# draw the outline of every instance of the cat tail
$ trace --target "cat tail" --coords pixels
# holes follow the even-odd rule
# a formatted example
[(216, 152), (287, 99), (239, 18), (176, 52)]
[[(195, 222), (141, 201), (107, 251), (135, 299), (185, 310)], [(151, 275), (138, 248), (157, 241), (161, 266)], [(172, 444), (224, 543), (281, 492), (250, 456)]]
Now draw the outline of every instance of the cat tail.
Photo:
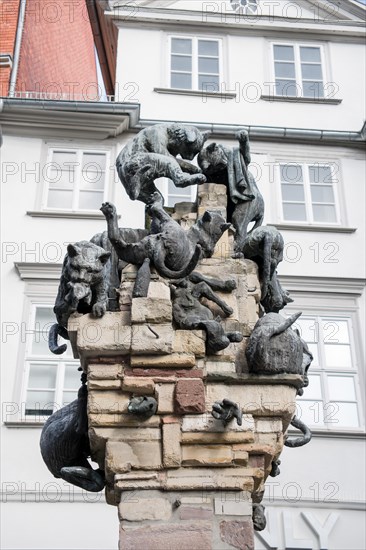
[(55, 354), (60, 355), (65, 352), (67, 348), (67, 344), (58, 345), (58, 335), (65, 339), (70, 340), (66, 329), (59, 324), (55, 323), (49, 330), (48, 343), (50, 351)]
[(296, 438), (286, 439), (284, 443), (285, 446), (293, 448), (302, 446), (308, 443), (312, 439), (312, 434), (310, 430), (298, 417), (294, 416), (290, 424), (294, 427), (298, 429), (302, 432), (302, 436)]
[(195, 268), (201, 256), (201, 245), (197, 244), (194, 252), (190, 260), (186, 266), (179, 271), (171, 270), (164, 264), (164, 260), (160, 254), (159, 254), (157, 249), (155, 249), (153, 259), (154, 265), (157, 270), (159, 274), (168, 279), (178, 279), (187, 277)]

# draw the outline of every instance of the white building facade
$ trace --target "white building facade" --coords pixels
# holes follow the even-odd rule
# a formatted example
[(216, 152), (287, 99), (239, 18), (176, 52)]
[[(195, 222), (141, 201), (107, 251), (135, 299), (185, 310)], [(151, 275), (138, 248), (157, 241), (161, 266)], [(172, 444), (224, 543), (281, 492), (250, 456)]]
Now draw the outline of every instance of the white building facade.
[[(298, 325), (314, 356), (309, 385), (299, 403), (298, 415), (313, 429), (312, 443), (300, 449), (284, 449), (280, 477), (269, 478), (264, 501), (267, 511), (268, 529), (256, 535), (256, 549), (364, 549), (365, 389), (365, 147), (364, 110), (365, 86), (364, 8), (356, 1), (337, 2), (241, 0), (227, 1), (144, 1), (128, 2), (96, 0), (100, 28), (111, 73), (115, 75), (115, 103), (97, 103), (3, 99), (0, 116), (4, 136), (2, 150), (2, 285), (2, 341), (3, 345), (2, 392), (2, 480), (3, 548), (45, 548), (111, 549), (117, 547), (118, 532), (116, 510), (105, 505), (103, 495), (89, 495), (51, 477), (41, 460), (38, 444), (43, 419), (57, 407), (74, 399), (79, 382), (72, 354), (58, 357), (49, 354), (44, 334), (53, 319), (52, 308), (66, 244), (87, 239), (106, 228), (99, 208), (104, 199), (116, 203), (122, 227), (144, 227), (143, 203), (131, 203), (118, 180), (113, 164), (120, 149), (143, 126), (166, 121), (188, 122), (212, 133), (210, 140), (234, 146), (236, 132), (241, 126), (249, 129), (252, 157), (251, 169), (266, 202), (265, 224), (275, 225), (285, 237), (284, 261), (279, 266), (280, 279), (295, 301), (284, 312), (304, 311)], [(194, 198), (196, 189), (177, 190), (163, 180), (161, 187), (168, 205)]]

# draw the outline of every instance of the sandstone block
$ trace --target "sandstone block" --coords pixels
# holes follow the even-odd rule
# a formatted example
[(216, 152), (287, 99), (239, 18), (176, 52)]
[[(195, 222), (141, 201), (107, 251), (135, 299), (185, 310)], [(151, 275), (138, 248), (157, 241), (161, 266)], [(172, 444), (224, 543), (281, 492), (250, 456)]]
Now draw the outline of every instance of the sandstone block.
[(205, 357), (205, 340), (206, 340), (204, 332), (200, 330), (176, 330), (174, 336), (173, 348), (173, 352), (178, 353), (186, 353), (193, 354), (198, 357)]
[(88, 380), (118, 380), (122, 372), (122, 364), (92, 364), (94, 363), (88, 365), (87, 372), (88, 376)]
[(247, 501), (227, 501), (220, 498), (214, 498), (214, 506), (215, 514), (218, 515), (244, 516), (252, 516), (252, 507), (251, 502)]
[(112, 390), (116, 389), (117, 390), (121, 388), (121, 381), (119, 380), (89, 380), (88, 383), (88, 390)]
[[(153, 378), (155, 383), (169, 383), (176, 378), (202, 378), (204, 373), (202, 369), (186, 368), (179, 369), (157, 368), (138, 368), (134, 367), (125, 371), (126, 374), (141, 377), (148, 377)], [(135, 358), (131, 358), (131, 362), (132, 360)]]
[(234, 462), (235, 464), (246, 465), (248, 462), (248, 452), (241, 450), (236, 450), (238, 451), (234, 451)]
[(157, 325), (154, 325), (154, 329), (155, 334), (149, 329), (147, 325), (132, 325), (132, 331), (131, 350), (132, 354), (146, 355), (153, 354), (153, 355), (160, 354), (171, 354), (172, 350), (174, 333), (171, 324), (161, 324)]
[[(168, 323), (172, 321), (172, 303), (169, 296), (169, 299), (142, 297), (137, 298), (133, 298), (132, 302), (131, 317), (132, 324), (141, 323)], [(154, 283), (158, 285), (163, 283)]]
[(253, 432), (249, 431), (231, 431), (227, 432), (205, 432), (207, 433), (199, 432), (188, 432), (182, 433), (182, 444), (222, 444), (232, 444), (250, 442), (254, 442), (254, 436)]
[(122, 311), (120, 312), (106, 312), (102, 318), (95, 318), (90, 315), (84, 315), (78, 318), (77, 346), (81, 355), (90, 357), (99, 356), (104, 353), (121, 355), (130, 353), (131, 345), (131, 331), (129, 314)]
[[(194, 367), (196, 363), (195, 356), (192, 354), (185, 354), (171, 353), (167, 351), (163, 353), (169, 353), (169, 355), (156, 355), (158, 356), (148, 355), (153, 352), (146, 349), (146, 355), (136, 356), (131, 357), (131, 368), (142, 367), (142, 368), (179, 369), (186, 368), (188, 369)], [(166, 346), (167, 349), (170, 346)], [(156, 353), (160, 353), (157, 350)]]
[(254, 486), (253, 480), (248, 473), (248, 469), (240, 467), (226, 467), (224, 463), (221, 467), (207, 468), (203, 466), (194, 468), (185, 467), (174, 470), (166, 470), (166, 480), (163, 487), (167, 490), (180, 491), (188, 491), (195, 490), (202, 491), (202, 489), (209, 491), (216, 490), (222, 491), (222, 488), (225, 487), (225, 491), (252, 491)]
[(175, 411), (180, 414), (201, 413), (205, 411), (205, 394), (203, 381), (200, 379), (189, 379), (185, 380), (178, 380), (175, 389)]
[(279, 418), (267, 418), (269, 419), (261, 418), (256, 418), (255, 421), (255, 431), (259, 433), (271, 433), (282, 432), (282, 420)]
[(118, 507), (120, 521), (138, 522), (148, 520), (152, 521), (161, 520), (169, 520), (172, 514), (172, 506), (167, 498), (139, 498), (137, 502), (133, 502), (137, 495), (132, 492), (130, 493), (131, 499), (128, 498), (129, 494), (128, 493), (124, 495), (126, 502), (121, 502)]
[(196, 507), (182, 506), (179, 510), (179, 515), (181, 520), (210, 520), (213, 516), (213, 512), (211, 508)]
[(163, 450), (163, 463), (165, 468), (175, 468), (180, 467), (181, 463), (181, 430), (180, 423), (176, 422), (174, 423), (164, 423), (162, 428)]
[(116, 413), (106, 414), (94, 414), (90, 413), (88, 416), (89, 426), (94, 426), (99, 427), (103, 426), (108, 427), (139, 427), (143, 428), (150, 427), (160, 427), (160, 418), (154, 415), (153, 417), (146, 419), (142, 419), (136, 416), (133, 416), (129, 414), (120, 414)]
[(235, 363), (231, 361), (222, 361), (218, 360), (218, 361), (213, 360), (211, 355), (210, 360), (206, 360), (205, 364), (206, 370), (208, 375), (214, 373), (221, 373), (219, 374), (228, 373), (235, 373), (236, 371)]
[(94, 390), (89, 392), (88, 397), (88, 414), (115, 413), (127, 413), (127, 407), (129, 400), (129, 396), (125, 395), (120, 391), (111, 391), (113, 390), (101, 391)]
[(254, 421), (252, 415), (243, 414), (242, 420), (242, 424), (240, 427), (233, 419), (226, 428), (221, 421), (212, 417), (211, 413), (208, 412), (204, 414), (195, 416), (191, 415), (187, 415), (183, 417), (182, 428), (182, 432), (216, 432), (220, 433), (225, 432), (225, 433), (232, 432), (243, 432), (252, 431), (254, 428)]
[(222, 541), (240, 550), (254, 550), (254, 534), (252, 520), (248, 519), (243, 521), (224, 521), (220, 522), (220, 536)]
[(136, 550), (136, 548), (145, 548), (149, 550), (158, 550), (178, 548), (177, 541), (179, 541), (179, 550), (190, 550), (194, 549), (205, 550), (212, 550), (211, 540), (212, 538), (212, 530), (211, 523), (202, 521), (192, 522), (187, 521), (183, 524), (177, 523), (171, 523), (167, 525), (151, 526), (147, 526), (136, 528), (129, 528), (122, 526), (120, 530), (119, 550)]
[(156, 391), (158, 402), (158, 407), (157, 414), (172, 414), (174, 411), (174, 396), (175, 384), (171, 383), (165, 384), (156, 384)]
[(199, 466), (208, 466), (213, 465), (218, 466), (231, 464), (233, 459), (233, 454), (230, 446), (216, 445), (186, 445), (182, 447), (182, 465)]
[(154, 382), (151, 378), (147, 378), (124, 376), (122, 383), (122, 390), (126, 392), (130, 392), (135, 394), (146, 395), (150, 395), (154, 394), (155, 386)]
[(131, 308), (132, 302), (132, 296), (134, 284), (134, 282), (131, 282), (123, 281), (120, 287), (119, 292), (119, 304), (122, 310), (124, 306), (128, 306), (126, 307)]
[(126, 472), (132, 469), (136, 469), (153, 470), (162, 468), (161, 445), (159, 441), (108, 441), (106, 445), (106, 475), (108, 480), (113, 481), (115, 474)]

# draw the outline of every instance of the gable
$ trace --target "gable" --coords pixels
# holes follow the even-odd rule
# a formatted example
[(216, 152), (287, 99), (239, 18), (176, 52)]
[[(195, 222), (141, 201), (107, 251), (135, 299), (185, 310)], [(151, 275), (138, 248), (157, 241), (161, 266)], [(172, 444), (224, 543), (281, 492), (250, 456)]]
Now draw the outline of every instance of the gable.
[(135, 0), (134, 4), (140, 7), (157, 8), (165, 8), (171, 10), (179, 10), (200, 12), (204, 15), (217, 14), (239, 18), (245, 17), (258, 19), (262, 17), (266, 19), (270, 18), (283, 19), (287, 21), (296, 20), (321, 20), (325, 22), (350, 21), (364, 21), (366, 10), (362, 4), (354, 0), (345, 0), (341, 2), (337, 0), (298, 0), (294, 1), (282, 0), (216, 0), (212, 1), (206, 0)]

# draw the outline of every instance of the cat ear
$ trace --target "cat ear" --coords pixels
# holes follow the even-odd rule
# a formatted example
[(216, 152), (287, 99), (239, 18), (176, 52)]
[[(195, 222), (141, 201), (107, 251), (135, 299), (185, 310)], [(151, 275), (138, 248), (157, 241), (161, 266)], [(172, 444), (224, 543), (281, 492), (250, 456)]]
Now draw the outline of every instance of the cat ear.
[(99, 259), (103, 265), (107, 262), (111, 255), (111, 253), (109, 252), (103, 252), (99, 257)]
[(211, 153), (216, 149), (217, 145), (214, 141), (213, 143), (212, 143), (208, 145), (207, 144), (206, 150), (210, 152)]
[(78, 246), (71, 244), (70, 243), (67, 247), (67, 252), (70, 257), (74, 257), (80, 254), (80, 250)]
[(208, 138), (211, 134), (211, 132), (209, 131), (204, 131), (203, 133), (202, 131), (203, 143), (208, 139)]
[(206, 210), (202, 217), (202, 222), (206, 223), (207, 222), (211, 222), (212, 220), (212, 216), (211, 212), (207, 211)]
[(231, 225), (230, 223), (224, 223), (222, 224), (221, 224), (220, 228), (223, 234), (227, 229), (229, 229)]
[(194, 143), (196, 141), (197, 137), (196, 132), (193, 130), (187, 130), (186, 133), (186, 138), (188, 143)]

